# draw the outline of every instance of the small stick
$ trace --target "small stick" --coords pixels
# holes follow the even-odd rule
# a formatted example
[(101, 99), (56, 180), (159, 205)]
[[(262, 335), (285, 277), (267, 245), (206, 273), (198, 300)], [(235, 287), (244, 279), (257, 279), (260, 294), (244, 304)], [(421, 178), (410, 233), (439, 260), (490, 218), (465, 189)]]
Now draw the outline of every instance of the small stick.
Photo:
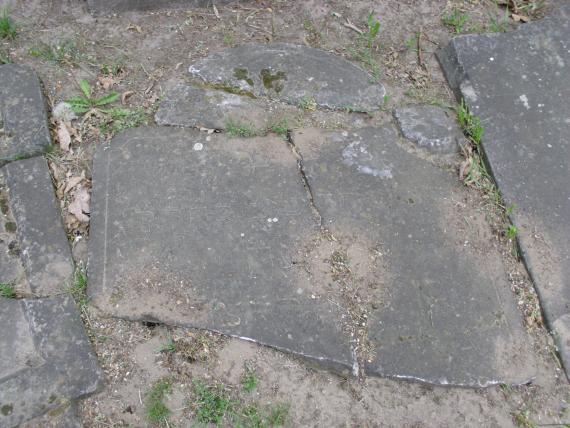
[(420, 28), (420, 30), (417, 34), (417, 51), (418, 63), (420, 67), (425, 68), (422, 57), (421, 39), (422, 37), (422, 31)]
[(344, 26), (355, 31), (359, 34), (361, 35), (365, 33), (364, 32), (353, 24), (347, 17), (345, 24), (344, 22), (343, 24)]

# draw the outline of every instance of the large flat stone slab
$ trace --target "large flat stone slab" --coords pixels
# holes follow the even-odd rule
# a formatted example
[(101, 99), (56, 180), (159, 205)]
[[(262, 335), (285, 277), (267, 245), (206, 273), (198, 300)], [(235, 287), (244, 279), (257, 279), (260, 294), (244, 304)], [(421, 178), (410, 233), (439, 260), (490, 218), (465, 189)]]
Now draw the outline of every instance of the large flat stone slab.
[(478, 387), (501, 383), (524, 383), (535, 374), (535, 362), (498, 252), (491, 244), (491, 233), (481, 213), (469, 213), (469, 227), (453, 201), (462, 199), (464, 190), (453, 174), (442, 170), (408, 152), (398, 144), (397, 132), (391, 128), (366, 128), (353, 132), (325, 133), (319, 130), (299, 131), (294, 134), (295, 145), (303, 155), (303, 164), (316, 206), (322, 216), (323, 225), (334, 235), (341, 247), (336, 250), (346, 254), (346, 262), (354, 276), (350, 287), (366, 309), (358, 318), (367, 323), (372, 349), (364, 362), (367, 373), (436, 384)]
[(10, 161), (34, 156), (45, 152), (51, 143), (45, 104), (39, 79), (33, 70), (28, 67), (14, 64), (0, 65), (0, 166)]
[(43, 414), (72, 400), (94, 392), (102, 385), (102, 372), (92, 351), (74, 302), (70, 297), (61, 296), (56, 298), (29, 300), (0, 299), (0, 323), (3, 327), (3, 332), (0, 336), (0, 427), (14, 427), (28, 420)]
[(47, 296), (60, 293), (68, 286), (74, 270), (70, 247), (64, 230), (58, 203), (56, 199), (47, 163), (43, 156), (10, 163), (3, 167), (0, 173), (4, 175), (8, 191), (9, 204), (15, 223), (19, 244), (19, 251), (25, 270), (27, 282), (33, 295)]
[(221, 91), (210, 90), (188, 85), (179, 85), (167, 92), (155, 115), (155, 120), (157, 124), (161, 125), (203, 128), (225, 130), (230, 124), (251, 126), (253, 130), (261, 132), (284, 120), (291, 124), (294, 114), (291, 109), (277, 103), (268, 103), (242, 96)]
[(89, 244), (88, 291), (94, 305), (111, 315), (128, 319), (154, 321), (175, 325), (209, 329), (288, 351), (341, 371), (352, 368), (353, 361), (349, 337), (343, 334), (337, 307), (329, 301), (317, 301), (292, 265), (298, 250), (319, 227), (318, 219), (313, 212), (294, 157), (286, 142), (279, 138), (229, 139), (221, 134), (210, 135), (194, 130), (163, 127), (131, 130), (114, 138), (109, 146), (101, 147), (94, 157), (91, 233)]
[(97, 14), (113, 13), (122, 12), (133, 11), (154, 10), (164, 8), (183, 8), (187, 9), (199, 7), (207, 7), (213, 4), (220, 5), (226, 4), (233, 0), (86, 0), (92, 13)]
[(492, 173), (507, 204), (516, 204), (513, 216), (523, 257), (535, 283), (548, 324), (559, 337), (559, 346), (567, 372), (570, 365), (570, 338), (567, 320), (570, 310), (570, 107), (568, 101), (570, 97), (570, 7), (566, 5), (553, 12), (552, 16), (540, 21), (522, 26), (519, 31), (503, 34), (456, 37), (439, 55), (449, 83), (475, 115), (480, 117), (485, 129), (482, 144)]
[(342, 58), (318, 49), (285, 43), (276, 43), (267, 45), (249, 44), (214, 53), (192, 65), (190, 69), (190, 74), (210, 84), (221, 86), (259, 96), (269, 96), (296, 105), (305, 102), (314, 102), (318, 106), (334, 109), (351, 109), (357, 111), (377, 111), (384, 102), (385, 89), (381, 84), (375, 83), (370, 75), (352, 63)]

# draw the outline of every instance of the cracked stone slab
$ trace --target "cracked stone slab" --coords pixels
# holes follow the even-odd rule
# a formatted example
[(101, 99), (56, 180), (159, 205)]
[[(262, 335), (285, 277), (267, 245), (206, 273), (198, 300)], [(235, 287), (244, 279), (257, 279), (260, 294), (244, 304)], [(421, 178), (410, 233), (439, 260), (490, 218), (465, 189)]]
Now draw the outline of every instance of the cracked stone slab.
[(559, 7), (549, 18), (522, 26), (519, 31), (504, 34), (461, 36), (454, 39), (438, 56), (450, 85), (474, 114), (480, 117), (485, 129), (482, 144), (491, 172), (507, 204), (516, 204), (512, 218), (518, 230), (518, 240), (524, 260), (534, 281), (548, 325), (554, 330), (567, 373), (570, 366), (570, 337), (567, 319), (570, 314), (570, 156), (570, 114), (568, 77), (570, 73), (570, 6)]
[(455, 176), (409, 153), (397, 143), (398, 133), (390, 127), (361, 129), (356, 132), (327, 132), (320, 130), (301, 130), (294, 134), (295, 145), (303, 156), (304, 169), (324, 226), (343, 244), (354, 279), (353, 287), (359, 290), (362, 303), (369, 311), (367, 315), (368, 337), (374, 349), (363, 363), (368, 374), (420, 381), (433, 384), (478, 387), (500, 383), (517, 384), (529, 381), (535, 373), (536, 364), (498, 251), (490, 245), (491, 233), (482, 213), (470, 213), (470, 228), (465, 227), (464, 213), (458, 213), (454, 200), (461, 200), (464, 190)]
[(60, 293), (69, 282), (72, 277), (74, 268), (69, 245), (63, 226), (59, 205), (56, 199), (47, 163), (43, 157), (37, 157), (11, 163), (1, 168), (0, 173), (4, 175), (8, 192), (9, 205), (15, 221), (20, 255), (25, 271), (27, 282), (31, 292), (37, 296), (46, 296)]
[(349, 371), (353, 363), (350, 339), (343, 334), (337, 307), (328, 301), (317, 301), (292, 264), (305, 239), (319, 229), (318, 220), (311, 209), (295, 157), (285, 141), (276, 137), (248, 139), (229, 139), (223, 134), (208, 134), (190, 129), (161, 127), (130, 130), (115, 137), (109, 145), (98, 150), (94, 158), (91, 232), (89, 241), (88, 292), (94, 305), (108, 314), (126, 319), (154, 321), (174, 325), (208, 329), (294, 353), (334, 370)]
[(221, 91), (210, 90), (187, 85), (178, 85), (166, 93), (165, 97), (155, 115), (155, 122), (160, 125), (191, 127), (202, 127), (212, 129), (226, 129), (229, 123), (250, 125), (257, 130), (264, 130), (280, 121), (285, 120), (291, 122), (294, 116), (294, 110), (289, 106), (284, 106), (274, 103), (266, 103), (246, 97)]
[(373, 77), (352, 63), (340, 57), (321, 50), (304, 46), (282, 43), (273, 44), (248, 44), (214, 53), (192, 65), (189, 70), (191, 74), (207, 83), (230, 88), (259, 96), (269, 96), (297, 106), (303, 100), (309, 100), (319, 106), (332, 109), (351, 109), (357, 111), (377, 111), (384, 102), (385, 90), (381, 84), (373, 82)]
[(98, 390), (102, 385), (102, 372), (92, 351), (74, 302), (70, 297), (60, 297), (32, 300), (0, 299), (0, 324), (6, 327), (0, 338), (0, 425), (4, 427), (14, 427), (26, 421), (66, 404), (71, 400), (85, 396)]
[(13, 64), (0, 65), (0, 167), (10, 161), (29, 157), (44, 153), (51, 143), (45, 103), (40, 82), (35, 72), (29, 67)]
[(153, 10), (167, 8), (182, 8), (187, 9), (203, 7), (209, 7), (213, 4), (218, 5), (224, 5), (236, 0), (87, 0), (90, 11), (95, 14), (115, 13), (120, 12), (134, 11)]
[(448, 154), (457, 152), (461, 145), (465, 144), (465, 137), (457, 122), (455, 113), (441, 107), (426, 105), (415, 105), (396, 109), (393, 113), (403, 137), (415, 144), (418, 147), (435, 154)]

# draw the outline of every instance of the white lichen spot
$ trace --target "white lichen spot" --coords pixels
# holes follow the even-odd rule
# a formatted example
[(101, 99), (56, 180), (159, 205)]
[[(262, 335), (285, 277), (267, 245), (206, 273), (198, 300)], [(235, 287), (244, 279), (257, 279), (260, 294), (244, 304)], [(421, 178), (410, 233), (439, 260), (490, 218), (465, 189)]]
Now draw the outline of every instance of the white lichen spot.
[(519, 99), (523, 104), (526, 109), (530, 109), (529, 101), (527, 96), (524, 94), (523, 94), (519, 96)]
[(276, 217), (275, 217), (271, 220), (275, 223), (278, 222), (278, 218)]
[(201, 143), (195, 143), (193, 147), (193, 150), (196, 151), (201, 151), (203, 148), (203, 144)]

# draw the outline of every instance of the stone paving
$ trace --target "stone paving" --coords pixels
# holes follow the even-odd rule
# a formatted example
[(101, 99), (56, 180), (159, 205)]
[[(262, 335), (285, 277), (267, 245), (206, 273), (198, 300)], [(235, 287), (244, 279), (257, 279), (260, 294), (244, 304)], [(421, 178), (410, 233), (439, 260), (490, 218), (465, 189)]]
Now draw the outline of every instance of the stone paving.
[(559, 349), (566, 368), (570, 366), (570, 112), (567, 100), (570, 95), (570, 6), (566, 5), (544, 20), (524, 26), (521, 30), (507, 34), (463, 36), (455, 38), (439, 56), (450, 85), (465, 102), (472, 112), (480, 117), (485, 129), (482, 144), (493, 176), (507, 204), (513, 205), (512, 218), (518, 229), (518, 238), (523, 258), (535, 283), (546, 319), (558, 338)]
[[(0, 234), (0, 283), (11, 286), (18, 299), (0, 297), (0, 323), (3, 327), (3, 333), (0, 337), (0, 427), (12, 427), (59, 407), (74, 408), (73, 401), (99, 390), (102, 386), (103, 375), (84, 330), (81, 319), (72, 298), (63, 296), (72, 281), (74, 269), (72, 258), (46, 160), (41, 156), (18, 160), (43, 153), (51, 145), (44, 100), (38, 78), (32, 70), (21, 66), (1, 65), (0, 70), (0, 110), (4, 125), (0, 134), (0, 146), (3, 163), (12, 161), (0, 169), (0, 201), (2, 230)], [(73, 412), (65, 411), (57, 419), (60, 426), (81, 426)], [(43, 422), (51, 422), (53, 418), (48, 416)]]
[[(467, 143), (450, 110), (432, 106), (408, 106), (394, 110), (392, 119), (381, 125), (328, 130), (306, 126), (292, 126), (302, 109), (320, 109), (324, 117), (340, 110), (355, 115), (382, 110), (387, 90), (369, 74), (337, 55), (307, 47), (281, 43), (241, 46), (214, 53), (189, 66), (189, 82), (169, 90), (155, 116), (157, 126), (124, 131), (97, 149), (93, 163), (93, 187), (89, 249), (89, 298), (103, 314), (130, 320), (207, 329), (286, 351), (346, 376), (382, 376), (434, 384), (477, 388), (498, 384), (520, 385), (532, 380), (538, 366), (510, 288), (500, 252), (488, 244), (491, 232), (482, 213), (458, 214), (455, 204), (467, 194), (447, 161)], [(13, 285), (17, 298), (0, 298), (0, 324), (8, 327), (0, 338), (0, 426), (56, 424), (81, 427), (75, 415), (76, 400), (101, 389), (104, 378), (86, 335), (76, 305), (66, 291), (73, 279), (74, 267), (44, 154), (51, 142), (40, 82), (31, 69), (8, 64), (0, 67), (0, 226), (0, 283)], [(547, 320), (558, 337), (564, 364), (569, 365), (568, 241), (570, 116), (564, 100), (570, 49), (570, 8), (564, 7), (558, 14), (513, 33), (457, 37), (438, 54), (451, 87), (484, 124), (483, 148), (492, 173), (507, 204), (517, 204), (512, 212), (523, 256), (539, 292)], [(123, 0), (89, 0), (90, 8), (99, 13), (155, 7), (151, 2)], [(47, 412), (59, 408), (57, 422)]]
[[(93, 303), (105, 312), (123, 318), (210, 329), (291, 352), (342, 372), (365, 373), (460, 386), (484, 386), (500, 383), (525, 384), (534, 374), (534, 363), (498, 252), (483, 249), (485, 233), (482, 218), (472, 226), (479, 241), (466, 246), (461, 236), (461, 219), (454, 212), (452, 198), (462, 190), (454, 177), (419, 156), (407, 152), (393, 124), (385, 127), (331, 132), (315, 129), (297, 129), (284, 138), (268, 135), (250, 139), (232, 139), (228, 135), (169, 128), (151, 128), (125, 132), (97, 151), (93, 168), (93, 214), (90, 243), (89, 290)], [(255, 105), (254, 111), (272, 112), (262, 107), (269, 97), (297, 105), (310, 96), (321, 107), (337, 108), (352, 104), (355, 110), (376, 110), (383, 103), (384, 88), (343, 60), (307, 48), (281, 44), (252, 49), (247, 46), (216, 53), (191, 66), (189, 72), (216, 87), (222, 82), (241, 96), (188, 87), (175, 87), (157, 113), (158, 124), (190, 127), (200, 125), (223, 130), (234, 118), (236, 107)], [(462, 142), (457, 127), (441, 108), (404, 109), (396, 113), (404, 135), (429, 152), (456, 152)], [(270, 87), (263, 82), (264, 71), (279, 78)], [(336, 73), (322, 75), (324, 64)], [(425, 116), (424, 128), (417, 124)]]

